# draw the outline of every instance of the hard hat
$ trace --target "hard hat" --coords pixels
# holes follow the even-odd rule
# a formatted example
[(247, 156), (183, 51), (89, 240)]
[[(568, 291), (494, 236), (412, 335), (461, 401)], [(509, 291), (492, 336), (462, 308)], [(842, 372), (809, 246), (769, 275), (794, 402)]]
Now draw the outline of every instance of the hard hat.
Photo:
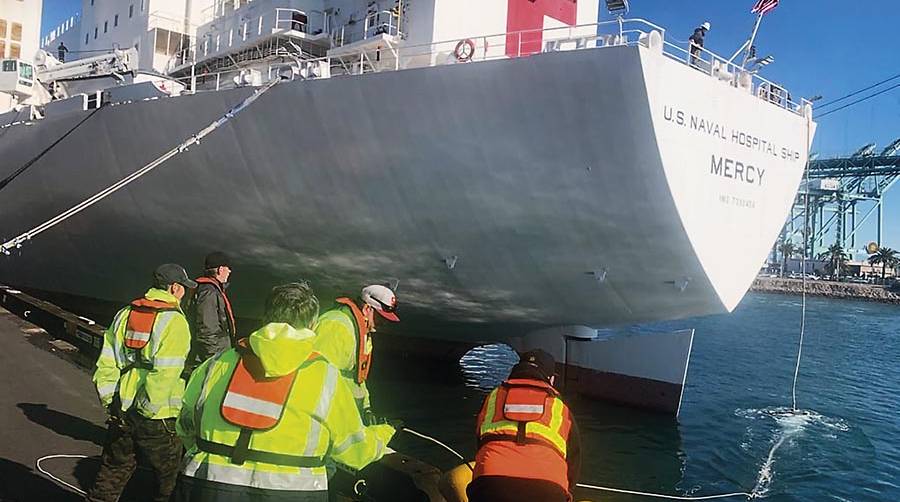
[(703, 23), (702, 23), (700, 27), (708, 31), (711, 29), (711, 25), (708, 21)]
[(399, 319), (395, 312), (397, 307), (397, 299), (394, 293), (390, 288), (380, 285), (370, 285), (362, 289), (361, 298), (364, 303), (372, 307), (379, 315), (388, 320), (397, 323)]

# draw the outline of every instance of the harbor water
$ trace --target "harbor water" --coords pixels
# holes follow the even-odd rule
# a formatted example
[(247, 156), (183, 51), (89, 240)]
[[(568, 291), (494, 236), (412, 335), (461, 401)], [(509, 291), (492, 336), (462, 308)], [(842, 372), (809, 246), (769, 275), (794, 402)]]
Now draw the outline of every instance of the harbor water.
[[(791, 386), (800, 328), (801, 298), (794, 296), (749, 294), (734, 313), (624, 329), (628, 331), (696, 329), (680, 420), (601, 403), (569, 398), (582, 433), (586, 455), (581, 483), (668, 494), (700, 496), (730, 492), (751, 492), (773, 502), (804, 501), (900, 501), (900, 421), (896, 396), (900, 378), (898, 353), (900, 306), (808, 297), (806, 335), (797, 390), (798, 413), (791, 413)], [(402, 417), (410, 428), (434, 436), (470, 457), (474, 451), (474, 423), (484, 392), (465, 384), (460, 369), (417, 363), (413, 358), (378, 359), (371, 387), (376, 408), (388, 416)], [(406, 434), (395, 439), (395, 446), (445, 469), (459, 463), (452, 455), (438, 447)], [(469, 359), (467, 365), (487, 378), (501, 378), (509, 363), (502, 357), (488, 365)], [(576, 499), (613, 501), (648, 500), (632, 496), (583, 491)]]

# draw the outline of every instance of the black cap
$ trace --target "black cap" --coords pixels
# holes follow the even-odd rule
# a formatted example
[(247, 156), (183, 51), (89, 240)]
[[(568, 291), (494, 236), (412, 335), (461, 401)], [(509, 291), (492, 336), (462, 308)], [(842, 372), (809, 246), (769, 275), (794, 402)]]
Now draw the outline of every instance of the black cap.
[(555, 373), (556, 367), (555, 360), (552, 355), (543, 350), (537, 349), (521, 354), (519, 363), (514, 366), (511, 372), (511, 377), (525, 377), (542, 379), (548, 382)]
[(217, 268), (221, 266), (225, 266), (230, 267), (231, 261), (229, 256), (222, 252), (218, 251), (210, 253), (206, 256), (205, 261), (205, 270), (213, 269)]
[(197, 283), (189, 278), (184, 268), (177, 264), (170, 263), (161, 265), (154, 270), (154, 287), (161, 288), (166, 288), (173, 283), (177, 283), (188, 288), (197, 288)]

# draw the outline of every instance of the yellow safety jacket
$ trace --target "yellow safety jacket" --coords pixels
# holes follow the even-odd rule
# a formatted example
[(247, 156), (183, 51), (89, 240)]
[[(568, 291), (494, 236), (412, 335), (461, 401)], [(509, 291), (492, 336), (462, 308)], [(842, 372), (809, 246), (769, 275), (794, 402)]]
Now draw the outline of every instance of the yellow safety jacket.
[(143, 296), (148, 303), (163, 302), (172, 306), (156, 313), (146, 344), (140, 349), (127, 348), (125, 336), (134, 337), (135, 333), (128, 328), (129, 317), (134, 307), (129, 305), (119, 311), (105, 333), (103, 347), (97, 361), (93, 379), (99, 398), (105, 408), (111, 405), (117, 392), (121, 403), (121, 411), (128, 411), (133, 405), (137, 412), (149, 419), (172, 418), (178, 416), (184, 391), (184, 381), (180, 378), (190, 346), (190, 333), (187, 321), (179, 306), (179, 300), (166, 291), (152, 288)]
[[(242, 396), (236, 394), (233, 379), (240, 376), (241, 355), (237, 349), (230, 349), (204, 362), (192, 375), (186, 390), (183, 407), (177, 422), (177, 431), (188, 449), (183, 473), (188, 476), (224, 483), (269, 490), (324, 491), (328, 488), (325, 460), (330, 459), (355, 469), (361, 469), (382, 457), (395, 430), (389, 425), (363, 426), (350, 389), (336, 367), (312, 352), (315, 333), (306, 329), (298, 330), (284, 323), (271, 323), (250, 335), (247, 344), (265, 372), (265, 381), (275, 381), (294, 373), (292, 384), (282, 403), (272, 403), (252, 395), (243, 382)], [(248, 435), (243, 428), (226, 419), (225, 415), (233, 416), (236, 407), (277, 418), (275, 424), (264, 430), (254, 430)], [(238, 459), (233, 453), (239, 450), (243, 452)]]
[[(314, 350), (321, 355), (340, 370), (343, 377), (353, 393), (360, 412), (371, 407), (370, 396), (365, 381), (359, 382), (357, 378), (358, 350), (358, 327), (349, 308), (344, 305), (320, 314), (315, 330), (317, 335), (314, 344)], [(365, 349), (371, 355), (373, 348), (371, 337), (365, 339)]]

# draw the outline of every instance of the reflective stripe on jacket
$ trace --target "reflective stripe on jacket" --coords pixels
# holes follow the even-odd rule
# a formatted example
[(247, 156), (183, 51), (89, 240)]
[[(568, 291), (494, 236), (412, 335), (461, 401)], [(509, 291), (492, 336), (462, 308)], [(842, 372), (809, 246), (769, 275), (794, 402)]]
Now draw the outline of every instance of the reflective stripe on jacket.
[[(381, 458), (394, 431), (392, 427), (384, 425), (364, 427), (349, 389), (337, 368), (321, 358), (311, 358), (314, 334), (308, 330), (297, 330), (286, 324), (272, 323), (251, 334), (249, 341), (254, 354), (259, 357), (267, 378), (283, 377), (297, 371), (278, 423), (266, 430), (255, 430), (249, 437), (248, 450), (266, 456), (327, 458), (359, 470)], [(222, 406), (232, 377), (241, 357), (236, 349), (230, 349), (206, 361), (191, 376), (177, 425), (178, 432), (188, 449), (183, 473), (189, 476), (217, 482), (271, 490), (327, 491), (327, 474), (324, 466), (302, 467), (255, 460), (249, 454), (245, 461), (238, 463), (228, 455), (212, 452), (209, 443), (232, 447), (236, 445), (243, 429), (222, 417)]]
[[(315, 329), (317, 336), (314, 343), (314, 350), (341, 370), (342, 375), (352, 389), (360, 411), (371, 407), (370, 396), (365, 382), (359, 383), (357, 379), (357, 368), (359, 344), (358, 339), (358, 326), (349, 307), (345, 305), (341, 305), (320, 315)], [(366, 350), (371, 356), (373, 349), (371, 337), (366, 337)]]
[(550, 385), (539, 380), (508, 380), (488, 395), (477, 420), (477, 432), (479, 442), (474, 477), (487, 475), (546, 480), (556, 483), (565, 490), (569, 489), (567, 457), (567, 444), (572, 425), (569, 409)]
[(156, 313), (148, 341), (141, 349), (129, 349), (126, 345), (126, 334), (129, 330), (128, 322), (133, 306), (129, 305), (118, 312), (104, 335), (104, 344), (96, 364), (93, 380), (101, 402), (106, 408), (112, 403), (117, 391), (121, 402), (121, 411), (126, 411), (133, 406), (141, 415), (151, 419), (173, 418), (178, 415), (184, 390), (184, 382), (180, 377), (190, 345), (190, 334), (186, 318), (178, 307), (178, 299), (166, 291), (152, 288), (143, 297), (149, 302), (163, 302), (172, 306), (173, 310), (161, 310)]

